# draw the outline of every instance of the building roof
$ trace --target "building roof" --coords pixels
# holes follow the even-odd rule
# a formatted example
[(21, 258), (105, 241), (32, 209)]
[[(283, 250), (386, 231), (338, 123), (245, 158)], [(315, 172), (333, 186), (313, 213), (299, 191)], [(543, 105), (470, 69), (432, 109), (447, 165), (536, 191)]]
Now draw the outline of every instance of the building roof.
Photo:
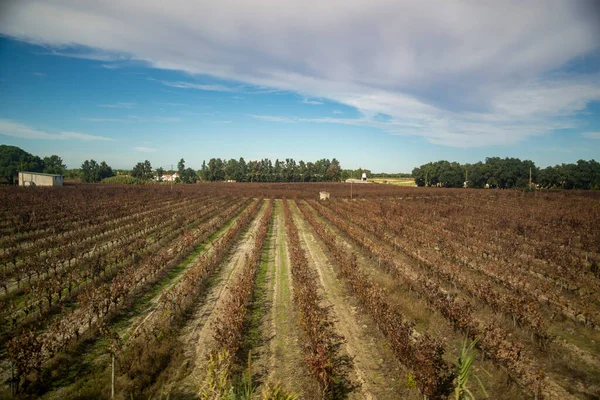
[(29, 174), (40, 175), (47, 176), (51, 176), (55, 177), (60, 176), (62, 177), (62, 175), (58, 174), (51, 174), (47, 173), (33, 172), (23, 171), (19, 171), (19, 173)]

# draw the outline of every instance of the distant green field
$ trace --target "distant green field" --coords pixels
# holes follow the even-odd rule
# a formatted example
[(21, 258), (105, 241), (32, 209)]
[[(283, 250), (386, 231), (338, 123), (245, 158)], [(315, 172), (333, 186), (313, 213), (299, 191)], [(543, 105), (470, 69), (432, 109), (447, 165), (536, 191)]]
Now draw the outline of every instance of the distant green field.
[(415, 182), (413, 178), (371, 178), (373, 179), (369, 179), (369, 181), (375, 183), (388, 184), (401, 186), (414, 187), (416, 186)]

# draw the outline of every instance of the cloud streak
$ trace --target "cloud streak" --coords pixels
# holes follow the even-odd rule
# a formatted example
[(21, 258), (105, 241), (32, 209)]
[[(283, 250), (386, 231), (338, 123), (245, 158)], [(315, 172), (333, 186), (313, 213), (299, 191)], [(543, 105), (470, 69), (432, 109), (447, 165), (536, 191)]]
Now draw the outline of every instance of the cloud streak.
[(110, 141), (115, 139), (107, 137), (87, 134), (75, 132), (63, 131), (56, 134), (49, 133), (12, 120), (0, 119), (0, 135), (9, 136), (24, 139), (55, 140), (71, 140), (94, 141)]
[(199, 84), (190, 82), (180, 81), (158, 81), (166, 86), (183, 89), (192, 89), (204, 91), (225, 92), (237, 93), (242, 90), (239, 88), (233, 87), (229, 87), (224, 85), (218, 84)]
[(302, 102), (304, 104), (316, 105), (320, 105), (324, 104), (323, 102), (314, 100), (309, 100), (308, 98), (304, 98)]
[(144, 123), (149, 122), (168, 123), (179, 122), (183, 120), (178, 117), (163, 117), (159, 116), (155, 117), (147, 117), (134, 115), (130, 115), (125, 118), (114, 118), (92, 117), (81, 118), (82, 121), (94, 122), (105, 123)]
[(156, 151), (156, 149), (143, 146), (137, 146), (139, 147), (134, 147), (133, 149), (138, 152), (151, 153)]
[(123, 108), (130, 109), (135, 107), (136, 105), (135, 103), (127, 102), (116, 102), (118, 103), (109, 104), (105, 104), (99, 105), (99, 107), (110, 108)]
[[(232, 85), (181, 81), (159, 81), (163, 85), (178, 89), (236, 93), (262, 93), (270, 91), (290, 91), (306, 97), (302, 103), (316, 104), (322, 102), (307, 98), (325, 99), (356, 108), (370, 125), (395, 134), (420, 136), (435, 144), (466, 147), (513, 143), (566, 126), (577, 127), (577, 117), (591, 101), (600, 100), (600, 80), (597, 73), (563, 70), (564, 66), (598, 52), (600, 48), (597, 6), (591, 1), (479, 2), (448, 0), (431, 7), (428, 3), (408, 1), (382, 2), (334, 0), (308, 7), (300, 0), (246, 2), (230, 0), (196, 3), (183, 0), (172, 0), (167, 10), (159, 4), (140, 0), (107, 0), (97, 4), (67, 0), (9, 2), (0, 18), (0, 33), (49, 46), (53, 55), (91, 59), (105, 63), (126, 60), (141, 61), (152, 67), (205, 75), (241, 83)], [(375, 115), (389, 115), (389, 122), (376, 121)]]

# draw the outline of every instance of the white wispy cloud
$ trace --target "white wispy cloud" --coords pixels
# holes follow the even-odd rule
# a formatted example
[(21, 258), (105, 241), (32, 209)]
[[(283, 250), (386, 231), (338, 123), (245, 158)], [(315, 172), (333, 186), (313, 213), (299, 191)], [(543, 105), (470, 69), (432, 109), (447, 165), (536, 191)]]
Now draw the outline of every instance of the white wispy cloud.
[(304, 104), (316, 105), (320, 105), (324, 104), (323, 102), (314, 100), (309, 100), (308, 98), (304, 98), (302, 102)]
[[(55, 50), (41, 54), (73, 58), (90, 60), (108, 62), (113, 62), (131, 59), (131, 56), (127, 55), (118, 55), (111, 51), (105, 51), (97, 48), (91, 50), (81, 51), (75, 51), (71, 52), (67, 51)], [(40, 44), (45, 44), (48, 42), (42, 38), (38, 38), (36, 39), (30, 38), (33, 43)], [(68, 44), (76, 43), (76, 41), (72, 41)]]
[[(75, 139), (87, 141), (95, 141), (99, 140), (101, 141), (114, 140), (114, 139), (106, 137), (86, 134), (74, 132), (61, 132), (57, 135), (56, 139), (64, 140), (65, 139)], [(48, 137), (48, 139), (54, 139), (54, 137)], [(52, 136), (54, 135), (49, 135)]]
[(188, 104), (182, 103), (164, 102), (156, 102), (154, 103), (159, 104), (174, 107), (187, 107), (190, 105)]
[(260, 120), (268, 122), (295, 123), (320, 123), (335, 124), (371, 126), (380, 128), (385, 127), (394, 127), (392, 126), (401, 127), (421, 128), (424, 126), (417, 123), (397, 120), (388, 120), (384, 122), (378, 121), (368, 118), (333, 118), (329, 117), (315, 118), (309, 118), (294, 116), (274, 116), (249, 114), (250, 117)]
[(157, 122), (164, 123), (179, 122), (183, 120), (179, 117), (169, 117), (161, 116), (149, 117), (133, 115), (130, 115), (125, 118), (113, 118), (93, 117), (89, 117), (81, 118), (81, 120), (90, 122), (111, 123), (138, 123)]
[(334, 114), (339, 114), (337, 115), (342, 114), (343, 114), (343, 111), (337, 110), (333, 110), (332, 113)]
[(490, 145), (507, 145), (516, 143), (524, 137), (541, 135), (551, 129), (563, 129), (571, 126), (567, 124), (558, 122), (551, 125), (547, 124), (529, 124), (523, 125), (506, 122), (487, 125), (466, 119), (462, 119), (458, 122), (442, 119), (425, 122), (415, 118), (413, 120), (392, 118), (381, 121), (370, 117), (354, 118), (309, 118), (294, 116), (282, 116), (256, 115), (250, 114), (249, 116), (255, 119), (267, 122), (295, 124), (295, 123), (340, 124), (344, 125), (370, 127), (382, 130), (392, 135), (407, 136), (419, 136), (424, 137), (432, 143), (455, 147), (478, 147)]
[(600, 132), (583, 132), (581, 135), (585, 138), (590, 139), (600, 139)]
[(0, 135), (9, 136), (24, 139), (58, 140), (72, 140), (95, 141), (109, 141), (114, 139), (107, 137), (74, 132), (64, 131), (57, 133), (49, 133), (45, 131), (33, 128), (27, 125), (15, 121), (4, 119), (0, 119)]
[(226, 92), (238, 92), (242, 89), (234, 87), (231, 87), (219, 84), (199, 84), (190, 82), (180, 81), (174, 81), (176, 82), (168, 81), (158, 81), (166, 86), (177, 88), (186, 89), (193, 89), (205, 91)]
[(128, 109), (133, 108), (136, 106), (136, 103), (128, 102), (116, 102), (118, 103), (108, 104), (103, 104), (99, 105), (99, 107), (112, 108), (124, 108)]
[(103, 68), (111, 70), (118, 69), (120, 68), (120, 66), (116, 64), (102, 64), (102, 66)]
[[(160, 81), (163, 85), (175, 88), (222, 92), (264, 93), (271, 91), (293, 92), (309, 98), (325, 99), (356, 108), (368, 123), (395, 134), (421, 136), (433, 143), (465, 147), (512, 143), (568, 125), (576, 127), (578, 114), (592, 101), (600, 100), (600, 80), (597, 74), (557, 72), (568, 63), (598, 52), (600, 33), (594, 1), (556, 1), (534, 0), (526, 2), (480, 2), (450, 0), (435, 4), (405, 0), (386, 2), (331, 0), (324, 6), (307, 7), (301, 0), (261, 0), (259, 4), (232, 0), (194, 3), (184, 0), (171, 0), (168, 10), (158, 3), (141, 0), (106, 0), (92, 6), (71, 0), (8, 2), (0, 18), (0, 33), (57, 49), (52, 54), (110, 63), (122, 60), (136, 60), (153, 67), (211, 76), (236, 83), (231, 85), (178, 81)], [(389, 122), (374, 121), (377, 114), (389, 115)], [(73, 44), (87, 46), (75, 51)]]
[(133, 120), (129, 120), (120, 118), (95, 118), (91, 117), (93, 118), (81, 118), (82, 121), (95, 122), (120, 122), (129, 123), (134, 122)]
[(156, 149), (148, 147), (142, 146), (137, 146), (139, 147), (134, 147), (134, 150), (140, 152), (148, 153), (155, 152), (156, 150)]
[(37, 72), (33, 73), (34, 76), (42, 78), (46, 76), (46, 74), (44, 74), (46, 73)]
[(216, 115), (216, 113), (212, 112), (183, 112), (180, 114), (191, 116), (212, 116)]

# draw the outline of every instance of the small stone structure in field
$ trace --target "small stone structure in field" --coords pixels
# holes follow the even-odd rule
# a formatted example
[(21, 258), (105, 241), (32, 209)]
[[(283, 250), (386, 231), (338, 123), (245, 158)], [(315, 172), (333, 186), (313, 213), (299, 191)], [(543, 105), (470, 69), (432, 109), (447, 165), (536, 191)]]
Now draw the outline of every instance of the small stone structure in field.
[(52, 174), (33, 172), (18, 172), (19, 186), (63, 186), (63, 175)]
[(319, 191), (320, 199), (321, 200), (328, 200), (330, 198), (330, 194), (329, 192), (321, 191), (320, 193)]

